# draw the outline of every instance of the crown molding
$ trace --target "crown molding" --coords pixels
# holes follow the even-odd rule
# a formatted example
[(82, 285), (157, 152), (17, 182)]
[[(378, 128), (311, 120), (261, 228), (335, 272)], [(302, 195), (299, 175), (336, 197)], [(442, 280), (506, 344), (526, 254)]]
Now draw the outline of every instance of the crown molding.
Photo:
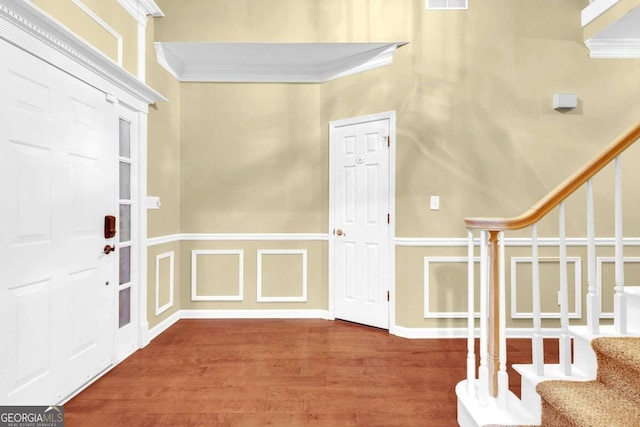
[(636, 59), (640, 58), (640, 39), (590, 39), (584, 42), (589, 50), (591, 58), (606, 59), (614, 59), (618, 58), (625, 59)]
[(0, 0), (0, 38), (59, 68), (67, 71), (76, 77), (108, 93), (111, 88), (104, 86), (107, 82), (138, 100), (149, 104), (159, 101), (167, 101), (162, 95), (139, 80), (101, 52), (29, 2), (21, 0)]
[(223, 43), (155, 42), (158, 62), (179, 81), (194, 82), (243, 82), (320, 83), (390, 65), (393, 61), (395, 51), (407, 43), (401, 42), (375, 43)]

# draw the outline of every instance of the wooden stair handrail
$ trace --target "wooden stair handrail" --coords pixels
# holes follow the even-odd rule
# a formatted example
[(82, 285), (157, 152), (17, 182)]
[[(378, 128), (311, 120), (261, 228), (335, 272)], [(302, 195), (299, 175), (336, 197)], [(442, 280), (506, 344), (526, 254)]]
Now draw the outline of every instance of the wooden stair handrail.
[(485, 218), (481, 217), (464, 219), (467, 229), (472, 229), (498, 231), (521, 229), (536, 223), (590, 179), (631, 145), (640, 138), (640, 122), (637, 125), (629, 129), (606, 147), (597, 157), (575, 173), (537, 202), (534, 206), (519, 216), (510, 218)]

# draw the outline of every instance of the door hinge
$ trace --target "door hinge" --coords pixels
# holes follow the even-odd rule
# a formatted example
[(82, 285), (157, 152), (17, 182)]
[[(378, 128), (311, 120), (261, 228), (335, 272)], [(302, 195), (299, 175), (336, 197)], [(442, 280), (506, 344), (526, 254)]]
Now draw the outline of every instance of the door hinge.
[(389, 303), (390, 299), (390, 291), (387, 291), (387, 300)]
[(390, 147), (390, 136), (386, 136), (385, 139), (386, 137), (387, 146)]
[(388, 212), (387, 217), (387, 223), (390, 224), (390, 215)]

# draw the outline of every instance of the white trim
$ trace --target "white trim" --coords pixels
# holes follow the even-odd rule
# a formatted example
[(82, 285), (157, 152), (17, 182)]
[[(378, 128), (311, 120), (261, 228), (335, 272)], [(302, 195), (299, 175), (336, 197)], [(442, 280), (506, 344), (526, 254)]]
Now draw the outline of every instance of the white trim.
[[(156, 293), (155, 298), (155, 316), (159, 315), (171, 308), (174, 304), (174, 273), (175, 269), (174, 256), (174, 251), (170, 251), (162, 254), (156, 255), (155, 260), (155, 289)], [(164, 306), (159, 306), (160, 280), (160, 261), (165, 258), (169, 258), (169, 300)]]
[(117, 61), (118, 65), (122, 66), (123, 62), (123, 36), (116, 31), (99, 16), (94, 12), (87, 6), (79, 0), (72, 0), (73, 3), (92, 19), (105, 30), (109, 33), (116, 39), (117, 43)]
[[(146, 241), (148, 246), (154, 246), (183, 241), (330, 241), (330, 235), (326, 233), (180, 233), (150, 238)], [(395, 237), (395, 246), (402, 247), (465, 247), (469, 244), (467, 238), (447, 237), (437, 238), (415, 237)], [(532, 245), (531, 238), (505, 238), (505, 245), (513, 247), (526, 247)], [(552, 247), (559, 246), (559, 238), (542, 237), (538, 239), (540, 247)], [(583, 238), (567, 238), (567, 247), (574, 247), (587, 246), (587, 237)], [(615, 245), (615, 238), (611, 237), (596, 238), (596, 246), (606, 247)], [(629, 237), (624, 239), (624, 246), (640, 246), (640, 237)], [(475, 238), (473, 243), (479, 247), (479, 239)], [(391, 212), (393, 221), (395, 212)]]
[[(257, 302), (307, 302), (307, 279), (308, 275), (307, 268), (307, 250), (290, 250), (271, 249), (267, 250), (257, 250)], [(302, 255), (302, 275), (301, 280), (302, 290), (302, 296), (276, 297), (264, 297), (262, 294), (262, 255)]]
[(315, 309), (293, 310), (275, 310), (267, 309), (245, 310), (190, 310), (181, 310), (181, 318), (184, 319), (320, 319), (329, 320), (328, 312), (325, 310)]
[[(511, 260), (511, 317), (514, 319), (533, 319), (533, 312), (518, 312), (517, 309), (517, 263), (532, 263), (532, 257), (512, 257)], [(582, 319), (582, 286), (581, 269), (582, 257), (566, 257), (567, 263), (574, 263), (574, 311), (569, 312), (569, 318), (574, 319)], [(561, 316), (560, 312), (541, 312), (541, 318), (545, 319), (559, 319)], [(560, 262), (560, 259), (555, 257), (539, 257), (539, 263)]]
[(147, 247), (157, 246), (172, 243), (178, 242), (182, 241), (181, 234), (174, 234), (170, 235), (160, 236), (156, 237), (147, 239)]
[(626, 59), (636, 59), (640, 58), (640, 39), (601, 39), (593, 38), (585, 41), (585, 45), (588, 47), (590, 54), (590, 58), (599, 59), (615, 59), (619, 58)]
[[(461, 237), (426, 238), (414, 237), (396, 237), (395, 242), (396, 246), (405, 247), (466, 247), (469, 239)], [(510, 247), (524, 247), (531, 246), (532, 242), (531, 238), (505, 238), (505, 246)], [(543, 237), (538, 239), (538, 246), (543, 247), (554, 247), (559, 246), (559, 238), (555, 237)], [(567, 247), (574, 247), (587, 246), (588, 239), (584, 238), (566, 238)], [(615, 237), (601, 237), (595, 239), (597, 246), (613, 247), (615, 244)], [(625, 246), (640, 246), (640, 237), (628, 237), (623, 240)], [(479, 238), (474, 238), (474, 244), (479, 247)]]
[[(596, 257), (597, 266), (596, 273), (596, 278), (597, 294), (601, 303), (602, 300), (602, 295), (603, 281), (602, 272), (604, 263), (615, 263), (615, 257)], [(614, 313), (612, 312), (600, 312), (600, 319), (614, 319)], [(640, 257), (624, 257), (623, 260), (624, 262), (635, 263), (640, 263)]]
[(621, 1), (619, 0), (594, 0), (586, 7), (581, 11), (581, 23), (582, 27), (586, 26), (597, 18), (603, 14), (609, 9)]
[[(414, 328), (395, 325), (395, 335), (402, 338), (413, 339), (426, 339), (455, 338), (466, 339), (469, 333), (468, 328), (424, 328), (418, 327)], [(506, 334), (507, 338), (531, 338), (533, 332), (533, 328), (506, 328)], [(546, 328), (541, 330), (541, 334), (545, 337), (552, 338), (557, 338), (560, 334), (560, 330), (556, 328)], [(479, 327), (474, 330), (475, 337), (479, 337)]]
[(2, 0), (0, 4), (0, 38), (65, 71), (82, 81), (106, 93), (114, 93), (118, 98), (131, 97), (130, 104), (135, 105), (137, 110), (146, 112), (147, 105), (159, 101), (167, 101), (164, 97), (129, 73), (111, 59), (28, 1), (18, 0)]
[(150, 340), (153, 340), (164, 332), (170, 327), (182, 318), (180, 309), (172, 314), (167, 318), (154, 327), (149, 330), (149, 336)]
[(181, 233), (155, 237), (148, 239), (147, 246), (154, 246), (171, 243), (185, 241), (329, 241), (329, 235), (325, 233)]
[[(424, 300), (424, 318), (428, 319), (441, 318), (449, 319), (454, 318), (468, 318), (470, 313), (468, 311), (454, 312), (431, 312), (429, 308), (430, 304), (429, 292), (430, 290), (430, 282), (429, 278), (430, 272), (430, 263), (462, 263), (466, 266), (469, 261), (467, 257), (436, 257), (424, 256), (423, 270)], [(479, 263), (480, 261), (480, 257), (474, 257), (474, 262)], [(474, 312), (474, 317), (479, 318), (481, 314), (478, 312)], [(448, 284), (444, 284), (445, 287)]]
[[(382, 120), (389, 120), (389, 137), (391, 141), (389, 149), (389, 211), (390, 217), (389, 232), (388, 265), (389, 303), (389, 333), (394, 333), (396, 315), (395, 274), (395, 225), (396, 211), (395, 207), (396, 199), (395, 191), (396, 187), (396, 111), (390, 111), (381, 113), (333, 121), (329, 123), (329, 209), (328, 215), (329, 219), (329, 230), (335, 230), (335, 219), (333, 214), (335, 209), (334, 188), (333, 152), (332, 148), (335, 143), (335, 128), (366, 122)], [(331, 232), (328, 236), (329, 245), (328, 252), (328, 308), (330, 320), (335, 318), (335, 304), (334, 297), (335, 280), (334, 253), (335, 237)]]
[[(191, 301), (243, 301), (244, 277), (244, 250), (191, 250)], [(238, 255), (238, 295), (197, 295), (197, 255)]]

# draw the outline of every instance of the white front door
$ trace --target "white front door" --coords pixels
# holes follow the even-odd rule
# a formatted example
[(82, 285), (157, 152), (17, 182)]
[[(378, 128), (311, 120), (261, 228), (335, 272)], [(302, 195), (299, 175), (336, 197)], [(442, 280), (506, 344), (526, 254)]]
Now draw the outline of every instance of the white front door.
[(389, 117), (381, 118), (374, 116), (331, 123), (331, 190), (332, 206), (333, 278), (335, 310), (333, 315), (337, 318), (386, 329), (389, 329), (389, 309), (388, 292), (390, 288), (390, 149), (389, 145), (391, 125)]
[(117, 256), (104, 253), (105, 245), (113, 245), (115, 241), (104, 237), (105, 215), (116, 215), (115, 173), (116, 161), (115, 141), (117, 131), (113, 124), (114, 105), (107, 102), (104, 94), (4, 41), (0, 41), (0, 246), (0, 398), (0, 404), (52, 405), (59, 402), (113, 363)]

